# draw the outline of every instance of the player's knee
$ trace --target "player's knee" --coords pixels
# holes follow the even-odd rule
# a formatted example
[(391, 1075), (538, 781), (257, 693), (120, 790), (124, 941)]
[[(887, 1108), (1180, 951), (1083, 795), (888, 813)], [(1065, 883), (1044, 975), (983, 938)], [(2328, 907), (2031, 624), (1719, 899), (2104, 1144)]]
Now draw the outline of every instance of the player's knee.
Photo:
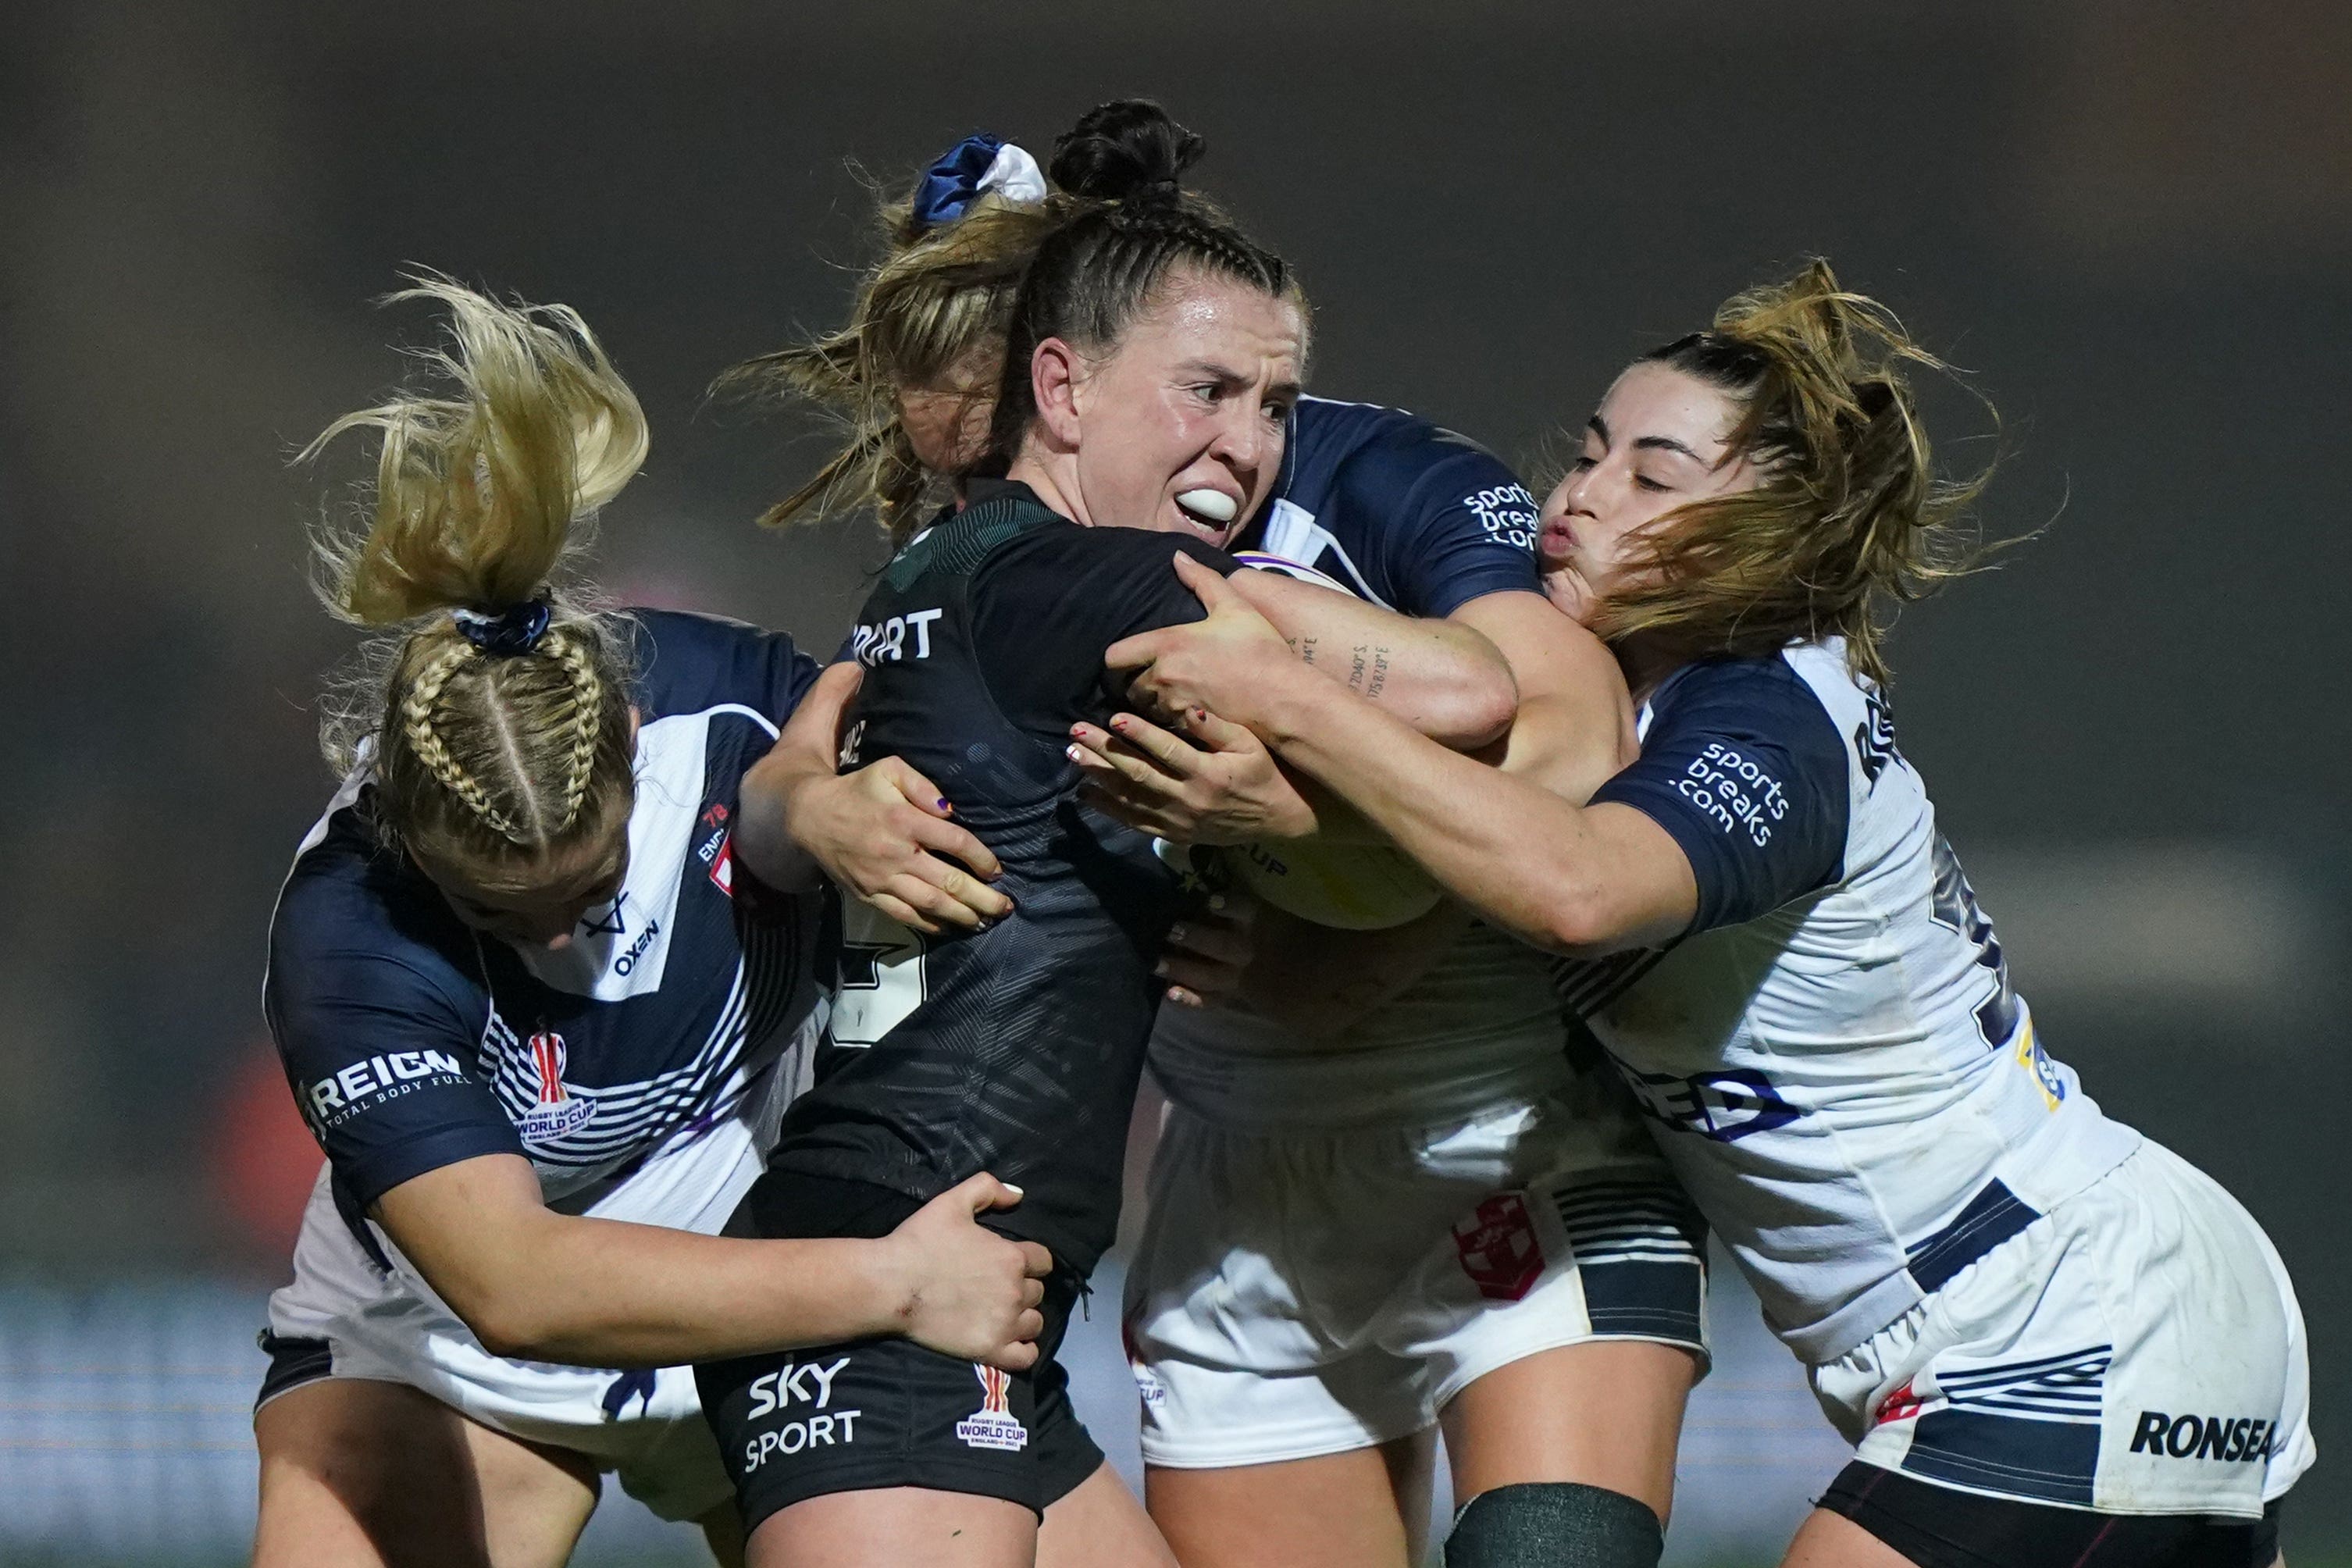
[(1631, 1496), (1580, 1483), (1545, 1482), (1506, 1485), (1478, 1494), (1460, 1511), (1444, 1549), (1446, 1568), (1656, 1568), (1663, 1551), (1663, 1528), (1650, 1507)]

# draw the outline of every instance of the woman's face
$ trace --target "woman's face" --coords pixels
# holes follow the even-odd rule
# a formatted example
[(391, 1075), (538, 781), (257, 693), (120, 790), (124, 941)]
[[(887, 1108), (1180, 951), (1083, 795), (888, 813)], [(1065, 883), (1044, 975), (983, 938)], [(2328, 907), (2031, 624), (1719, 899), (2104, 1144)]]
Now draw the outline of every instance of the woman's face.
[(1155, 306), (1136, 319), (1108, 358), (1088, 360), (1068, 349), (1066, 392), (1056, 397), (1041, 384), (1041, 420), (1058, 447), (1076, 493), (1065, 493), (1079, 522), (1187, 533), (1221, 546), (1262, 503), (1276, 481), (1284, 448), (1286, 418), (1298, 394), (1304, 324), (1297, 306), (1235, 281), (1185, 271), (1171, 274)]
[(436, 884), (461, 921), (473, 929), (518, 947), (565, 948), (591, 911), (612, 903), (620, 894), (628, 865), (625, 823), (617, 843), (591, 847), (568, 858), (584, 863), (584, 868), (547, 887), (526, 893), (495, 893), (471, 887), (459, 874), (437, 870), (419, 858), (417, 866)]
[(1561, 610), (1588, 625), (1600, 603), (1646, 570), (1648, 531), (1666, 515), (1691, 502), (1756, 487), (1760, 476), (1748, 459), (1729, 455), (1725, 445), (1741, 413), (1734, 398), (1706, 383), (1663, 363), (1635, 363), (1622, 374), (1585, 427), (1580, 456), (1546, 501), (1538, 548), (1547, 594)]

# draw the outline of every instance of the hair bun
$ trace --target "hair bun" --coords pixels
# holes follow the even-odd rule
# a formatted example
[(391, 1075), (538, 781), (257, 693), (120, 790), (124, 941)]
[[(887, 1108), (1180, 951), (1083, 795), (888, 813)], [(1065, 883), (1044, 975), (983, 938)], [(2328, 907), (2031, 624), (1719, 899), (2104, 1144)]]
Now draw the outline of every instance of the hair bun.
[(1206, 147), (1202, 138), (1176, 122), (1159, 104), (1146, 100), (1121, 100), (1102, 105), (1086, 114), (1072, 130), (1056, 140), (1049, 174), (1055, 185), (1073, 195), (1099, 200), (1174, 202), (1180, 194), (1181, 175), (1198, 160)]

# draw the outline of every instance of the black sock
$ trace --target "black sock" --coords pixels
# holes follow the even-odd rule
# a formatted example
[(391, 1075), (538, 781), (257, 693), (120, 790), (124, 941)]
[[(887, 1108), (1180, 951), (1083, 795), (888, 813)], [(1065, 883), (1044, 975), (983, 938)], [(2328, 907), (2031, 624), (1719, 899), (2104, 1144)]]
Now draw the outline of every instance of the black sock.
[(1657, 1516), (1647, 1505), (1629, 1496), (1580, 1483), (1514, 1483), (1478, 1494), (1460, 1511), (1444, 1549), (1446, 1568), (1656, 1568), (1663, 1552), (1663, 1531)]

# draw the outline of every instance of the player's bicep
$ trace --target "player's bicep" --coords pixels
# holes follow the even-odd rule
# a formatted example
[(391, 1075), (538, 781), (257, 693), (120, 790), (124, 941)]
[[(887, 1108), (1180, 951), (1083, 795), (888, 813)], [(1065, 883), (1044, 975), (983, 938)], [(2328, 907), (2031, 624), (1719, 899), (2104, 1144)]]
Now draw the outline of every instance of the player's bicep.
[(520, 1154), (491, 1152), (442, 1165), (408, 1179), (383, 1193), (368, 1211), (403, 1254), (461, 1318), (470, 1323), (514, 1286), (516, 1270), (528, 1267), (530, 1237), (550, 1219), (536, 1173)]
[(432, 954), (409, 959), (383, 950), (382, 932), (336, 933), (331, 906), (323, 911), (294, 902), (282, 909), (273, 942), (264, 1011), (297, 1105), (343, 1187), (362, 1208), (392, 1186), (434, 1167), (483, 1153), (522, 1152), (519, 1136), (476, 1067), (483, 1015), (456, 999), (431, 974)]
[(1843, 745), (1809, 695), (1782, 713), (1755, 710), (1753, 695), (1744, 695), (1749, 709), (1736, 718), (1714, 711), (1732, 705), (1708, 702), (1687, 722), (1653, 726), (1641, 759), (1596, 791), (1594, 800), (1643, 815), (1678, 846), (1694, 879), (1696, 898), (1688, 930), (1694, 932), (1755, 920), (1835, 880), (1843, 865), (1848, 811)]
[(1502, 761), (1503, 768), (1579, 805), (1636, 758), (1633, 705), (1617, 662), (1597, 637), (1536, 594), (1507, 592), (1482, 595), (1458, 607), (1448, 620), (1477, 631), (1503, 655), (1516, 683), (1519, 706)]

